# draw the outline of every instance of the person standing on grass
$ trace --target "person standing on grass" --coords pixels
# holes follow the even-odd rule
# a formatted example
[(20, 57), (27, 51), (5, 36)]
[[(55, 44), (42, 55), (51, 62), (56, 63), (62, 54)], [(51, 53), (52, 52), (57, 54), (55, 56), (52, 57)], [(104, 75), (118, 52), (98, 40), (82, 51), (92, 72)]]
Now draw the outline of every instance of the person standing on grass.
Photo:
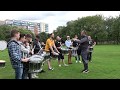
[(81, 71), (84, 73), (88, 73), (89, 72), (88, 67), (88, 58), (87, 60), (88, 50), (89, 42), (87, 34), (85, 30), (81, 31), (81, 39), (79, 40), (73, 40), (79, 43), (80, 44), (81, 52), (82, 61), (84, 66), (84, 69)]
[(64, 55), (62, 54), (61, 45), (61, 38), (58, 36), (57, 35), (55, 45), (60, 53), (58, 56), (58, 64), (60, 68), (61, 66), (60, 61), (62, 58), (62, 62), (64, 66), (68, 66), (69, 65), (65, 64), (64, 59)]
[(89, 48), (88, 52), (89, 50), (88, 55), (87, 57), (90, 62), (92, 62), (92, 55), (93, 49), (96, 44), (96, 42), (90, 37), (92, 36), (88, 36), (89, 42)]
[[(50, 53), (51, 58), (53, 55), (59, 55), (60, 52), (57, 49), (54, 42), (54, 34), (53, 33), (49, 34), (49, 38), (47, 40), (45, 45), (45, 51), (46, 51), (46, 53)], [(51, 66), (51, 60), (50, 59), (48, 60), (48, 70), (53, 70), (54, 68), (52, 68), (52, 66)], [(57, 51), (55, 52), (55, 51)], [(56, 53), (56, 52), (58, 52)]]
[[(34, 54), (37, 54), (41, 51), (39, 50), (43, 50), (42, 45), (40, 42), (40, 36), (38, 35), (36, 35), (36, 37), (33, 43), (34, 50)], [(40, 73), (45, 72), (41, 67), (40, 72)]]
[(79, 43), (78, 43), (74, 41), (75, 40), (79, 39), (78, 38), (78, 36), (76, 34), (75, 37), (72, 39), (74, 39), (73, 41), (73, 47), (77, 50), (74, 50), (74, 54), (76, 62), (77, 64), (78, 62), (81, 63), (80, 58), (80, 54)]
[[(26, 34), (26, 43), (25, 43), (27, 47), (27, 43), (30, 47), (30, 51), (32, 51), (32, 53), (30, 53), (26, 56), (28, 57), (32, 56), (34, 53), (33, 43), (32, 39), (32, 35), (30, 34)], [(25, 70), (25, 71), (28, 75), (29, 80), (30, 79), (34, 78), (38, 78), (38, 75), (36, 73), (32, 73), (30, 72), (29, 71), (30, 66), (29, 68), (29, 62), (25, 63), (24, 62), (24, 66), (26, 67)]]
[[(26, 58), (31, 51), (30, 52), (30, 47), (27, 43), (26, 47), (25, 44), (24, 44), (26, 40), (25, 35), (26, 34), (20, 34), (20, 36), (19, 41), (18, 41), (21, 46), (22, 58)], [(25, 61), (23, 64), (23, 79), (27, 79), (27, 72), (26, 74), (25, 69), (27, 67), (24, 67), (24, 63), (26, 63)]]
[(72, 42), (69, 35), (68, 37), (67, 35), (67, 40), (65, 42), (65, 46), (69, 49), (68, 54), (69, 52), (68, 57), (68, 64), (72, 64), (71, 57), (72, 59), (72, 53), (71, 48), (72, 50), (71, 45), (72, 47)]
[(23, 62), (28, 62), (29, 60), (29, 58), (22, 58), (21, 46), (20, 45), (18, 42), (18, 41), (20, 37), (20, 32), (16, 30), (12, 30), (11, 33), (11, 39), (8, 43), (7, 45), (8, 49), (8, 52), (12, 66), (15, 71), (15, 79), (22, 79), (23, 71)]

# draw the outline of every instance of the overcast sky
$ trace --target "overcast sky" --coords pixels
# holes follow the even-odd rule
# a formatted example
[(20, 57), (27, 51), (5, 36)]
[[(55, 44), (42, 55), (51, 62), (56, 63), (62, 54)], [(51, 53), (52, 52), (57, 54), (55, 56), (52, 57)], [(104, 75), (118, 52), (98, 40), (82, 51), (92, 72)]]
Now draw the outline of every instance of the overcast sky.
[(36, 22), (43, 22), (49, 24), (49, 33), (50, 33), (54, 30), (59, 26), (64, 26), (67, 24), (65, 23), (71, 20), (74, 20), (78, 19), (79, 16), (80, 18), (83, 17), (96, 15), (100, 14), (98, 15), (104, 15), (102, 16), (107, 17), (111, 16), (114, 17), (119, 16), (120, 12), (120, 11), (0, 11), (0, 20), (11, 19), (22, 20), (26, 20)]

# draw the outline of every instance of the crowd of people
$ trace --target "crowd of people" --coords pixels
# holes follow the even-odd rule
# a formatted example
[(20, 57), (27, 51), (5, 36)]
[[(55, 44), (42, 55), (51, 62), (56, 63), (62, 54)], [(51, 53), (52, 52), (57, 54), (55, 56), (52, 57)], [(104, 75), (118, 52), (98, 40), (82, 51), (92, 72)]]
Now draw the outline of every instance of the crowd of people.
[[(78, 37), (76, 34), (74, 38), (70, 39), (70, 36), (66, 36), (66, 40), (64, 42), (60, 36), (57, 36), (55, 40), (54, 33), (49, 34), (49, 38), (47, 39), (45, 43), (40, 41), (40, 36), (36, 35), (35, 38), (35, 40), (32, 40), (32, 35), (30, 34), (22, 34), (18, 31), (16, 30), (12, 30), (11, 33), (11, 39), (8, 43), (7, 48), (8, 46), (8, 51), (11, 63), (13, 68), (15, 72), (15, 79), (27, 79), (38, 78), (38, 77), (37, 73), (30, 73), (29, 70), (29, 64), (30, 56), (34, 55), (35, 54), (39, 53), (40, 49), (41, 50), (45, 52), (50, 54), (50, 57), (47, 61), (46, 60), (48, 66), (48, 70), (54, 70), (54, 69), (51, 64), (52, 59), (51, 57), (57, 57), (58, 62), (58, 66), (61, 67), (63, 63), (64, 66), (69, 66), (68, 64), (73, 64), (72, 63), (72, 57), (75, 57), (76, 63), (81, 63), (83, 62), (84, 69), (81, 71), (84, 73), (89, 73), (88, 64), (89, 60), (91, 63), (92, 59), (92, 55), (93, 49), (96, 44), (96, 42), (90, 37), (92, 36), (88, 36), (85, 30), (81, 31), (81, 38), (78, 38)], [(61, 46), (65, 46), (68, 50), (68, 63), (67, 65), (65, 62), (64, 58), (64, 54), (62, 51)], [(40, 72), (46, 72), (41, 68)], [(80, 58), (81, 55), (81, 60)]]

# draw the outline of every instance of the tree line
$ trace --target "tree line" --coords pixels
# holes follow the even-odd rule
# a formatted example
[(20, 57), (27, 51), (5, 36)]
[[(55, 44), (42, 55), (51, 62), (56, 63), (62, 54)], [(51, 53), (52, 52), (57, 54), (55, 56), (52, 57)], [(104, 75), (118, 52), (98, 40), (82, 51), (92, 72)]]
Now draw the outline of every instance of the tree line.
[[(79, 18), (76, 20), (72, 20), (67, 22), (66, 25), (67, 26), (58, 26), (56, 30), (53, 31), (54, 35), (55, 33), (55, 38), (58, 34), (58, 36), (62, 37), (63, 40), (66, 40), (66, 36), (68, 35), (72, 38), (75, 36), (73, 35), (78, 35), (79, 39), (80, 38), (80, 34), (81, 30), (86, 30), (89, 36), (90, 35), (97, 43), (98, 44), (119, 44), (120, 42), (120, 16), (114, 17), (109, 17), (107, 18), (101, 15), (96, 15), (94, 16), (90, 16)], [(1, 25), (0, 28), (0, 40), (4, 40), (8, 41), (10, 38), (10, 31), (13, 29), (18, 29), (21, 33), (28, 34), (28, 33), (33, 35), (33, 41), (35, 37), (35, 36), (30, 30), (19, 28), (15, 26)], [(40, 34), (39, 32), (40, 40), (40, 41), (45, 43), (48, 37), (48, 33), (42, 32)]]
[(4, 40), (8, 42), (10, 39), (10, 34), (11, 30), (16, 29), (22, 34), (31, 34), (33, 37), (34, 39), (34, 35), (30, 30), (19, 28), (16, 26), (2, 25), (0, 27), (0, 40)]
[[(31, 32), (31, 31), (26, 29), (20, 28), (16, 26), (5, 25), (1, 25), (0, 28), (0, 40), (4, 40), (8, 42), (10, 39), (10, 34), (11, 30), (16, 29), (22, 34), (31, 34), (34, 41), (35, 37), (35, 34)], [(48, 37), (48, 33), (42, 32), (38, 35), (40, 36), (40, 41), (45, 43)]]
[(79, 18), (76, 20), (68, 21), (66, 24), (66, 26), (58, 26), (56, 30), (53, 31), (56, 37), (57, 35), (61, 36), (64, 40), (66, 40), (66, 36), (68, 35), (72, 38), (75, 36), (73, 35), (78, 35), (80, 39), (80, 31), (82, 30), (86, 30), (89, 36), (90, 35), (97, 43), (98, 44), (119, 44), (120, 42), (120, 16), (116, 17), (109, 17), (107, 18), (101, 15), (97, 15), (93, 16), (90, 16)]

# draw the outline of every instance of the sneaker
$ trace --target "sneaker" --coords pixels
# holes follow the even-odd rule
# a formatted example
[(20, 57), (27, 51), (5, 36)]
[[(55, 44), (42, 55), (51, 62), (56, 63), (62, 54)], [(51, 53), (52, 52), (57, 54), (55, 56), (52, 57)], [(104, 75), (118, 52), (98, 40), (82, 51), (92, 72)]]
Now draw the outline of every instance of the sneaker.
[(61, 67), (61, 65), (58, 66)]
[(83, 70), (82, 73), (88, 73), (90, 71), (86, 70)]
[(49, 70), (54, 70), (54, 68), (49, 68)]
[(34, 78), (40, 78), (36, 75), (34, 75)]
[(39, 77), (34, 73), (33, 72), (32, 77), (34, 79)]
[(64, 64), (64, 66), (69, 66), (66, 64)]
[(82, 63), (80, 60), (79, 63)]
[(75, 62), (78, 63), (78, 61)]

